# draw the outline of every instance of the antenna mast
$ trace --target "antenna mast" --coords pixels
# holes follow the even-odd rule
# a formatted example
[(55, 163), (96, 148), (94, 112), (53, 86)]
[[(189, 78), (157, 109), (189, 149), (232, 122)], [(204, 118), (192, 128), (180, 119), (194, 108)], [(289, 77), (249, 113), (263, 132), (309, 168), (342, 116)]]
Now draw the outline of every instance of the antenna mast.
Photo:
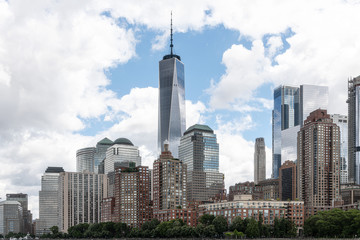
[(173, 36), (172, 21), (172, 10), (171, 13), (171, 32), (170, 37), (171, 37), (170, 41), (171, 55), (172, 57), (173, 55)]

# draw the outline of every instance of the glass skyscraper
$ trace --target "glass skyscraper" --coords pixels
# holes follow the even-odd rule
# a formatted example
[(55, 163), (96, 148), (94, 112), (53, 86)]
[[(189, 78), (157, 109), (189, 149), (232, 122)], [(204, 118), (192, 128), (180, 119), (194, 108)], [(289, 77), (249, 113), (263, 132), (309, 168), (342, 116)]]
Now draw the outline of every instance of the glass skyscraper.
[(350, 79), (348, 82), (348, 101), (347, 99), (348, 107), (348, 182), (353, 183), (360, 184), (360, 76)]
[(181, 61), (180, 56), (173, 54), (172, 33), (172, 27), (171, 30), (171, 53), (163, 57), (163, 59), (159, 63), (159, 94), (158, 139), (158, 148), (159, 152), (164, 150), (164, 141), (168, 139), (170, 150), (174, 157), (178, 157), (178, 147), (180, 143), (180, 139), (185, 130), (186, 126), (185, 100), (184, 65)]
[(190, 201), (194, 200), (199, 201), (208, 201), (210, 197), (214, 197), (222, 191), (224, 187), (224, 175), (219, 172), (219, 145), (216, 136), (211, 128), (205, 125), (196, 124), (187, 129), (180, 141), (179, 152), (179, 156), (180, 160), (187, 164), (187, 171), (188, 175), (187, 184), (187, 200)]
[(297, 155), (297, 134), (304, 121), (311, 112), (319, 108), (326, 109), (328, 108), (328, 86), (302, 85), (300, 87), (282, 86), (277, 87), (274, 91), (274, 106), (272, 120), (272, 151), (273, 155), (272, 174), (272, 178), (279, 178), (279, 169), (282, 163), (283, 163), (287, 160), (296, 161)]
[(273, 157), (272, 172), (272, 178), (278, 178), (279, 174), (279, 169), (281, 165), (282, 161), (281, 155), (282, 147), (282, 131), (295, 126), (299, 125), (299, 87), (284, 86), (280, 86), (274, 90), (274, 105), (272, 121), (272, 136), (273, 134), (272, 143), (272, 153)]

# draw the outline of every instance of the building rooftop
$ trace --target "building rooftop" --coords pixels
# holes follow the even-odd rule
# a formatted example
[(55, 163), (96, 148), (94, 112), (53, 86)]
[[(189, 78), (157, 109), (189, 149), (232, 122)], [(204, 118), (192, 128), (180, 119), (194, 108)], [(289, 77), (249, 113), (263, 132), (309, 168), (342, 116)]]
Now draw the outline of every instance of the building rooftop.
[(213, 130), (208, 126), (206, 125), (196, 124), (190, 127), (185, 131), (184, 135), (196, 130), (203, 131), (201, 132), (206, 132), (213, 133)]
[(109, 139), (105, 137), (105, 138), (98, 142), (97, 144), (100, 145), (113, 145), (114, 144), (113, 141), (112, 141)]
[(125, 138), (120, 138), (116, 139), (113, 143), (113, 144), (117, 144), (128, 145), (134, 146), (134, 145), (129, 139)]
[(61, 167), (48, 167), (45, 172), (46, 173), (57, 173), (64, 172), (64, 169)]

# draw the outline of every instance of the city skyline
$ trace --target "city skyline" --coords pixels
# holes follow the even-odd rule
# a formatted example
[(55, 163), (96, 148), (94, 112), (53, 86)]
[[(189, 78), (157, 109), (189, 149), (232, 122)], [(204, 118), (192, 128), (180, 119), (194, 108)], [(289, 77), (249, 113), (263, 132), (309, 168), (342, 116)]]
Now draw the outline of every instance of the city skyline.
[[(231, 2), (219, 3), (208, 1), (195, 4), (189, 12), (188, 3), (147, 3), (133, 11), (134, 3), (85, 1), (72, 4), (66, 1), (55, 3), (0, 1), (0, 109), (3, 113), (0, 118), (0, 164), (0, 198), (5, 199), (5, 194), (11, 192), (21, 192), (29, 194), (29, 208), (37, 218), (38, 196), (42, 175), (48, 166), (59, 166), (70, 172), (76, 169), (76, 150), (93, 145), (105, 137), (116, 139), (122, 137), (130, 139), (139, 149), (143, 164), (150, 167), (157, 156), (157, 141), (158, 63), (169, 50), (169, 27), (170, 11), (173, 10), (175, 51), (185, 63), (187, 127), (197, 123), (209, 125), (217, 135), (220, 148), (220, 171), (225, 174), (226, 189), (234, 183), (253, 179), (253, 145), (256, 137), (264, 137), (266, 142), (267, 178), (271, 175), (271, 117), (273, 89), (282, 84), (297, 86), (301, 84), (312, 84), (328, 86), (330, 98), (328, 114), (347, 114), (347, 78), (359, 76), (359, 67), (356, 59), (360, 52), (360, 36), (354, 23), (359, 21), (358, 13), (360, 6), (356, 2), (318, 1), (311, 3), (294, 2), (290, 4), (278, 1), (260, 4)], [(158, 9), (157, 18), (153, 17), (153, 9)], [(237, 148), (242, 150), (241, 156), (236, 153)]]

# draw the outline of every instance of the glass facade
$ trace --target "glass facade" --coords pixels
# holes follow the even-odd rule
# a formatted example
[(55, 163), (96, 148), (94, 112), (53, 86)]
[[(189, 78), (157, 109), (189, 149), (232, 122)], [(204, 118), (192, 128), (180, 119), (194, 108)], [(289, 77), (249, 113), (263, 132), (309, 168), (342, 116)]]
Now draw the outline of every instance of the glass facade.
[(273, 161), (272, 170), (272, 178), (279, 178), (279, 169), (282, 163), (288, 160), (296, 161), (296, 157), (297, 147), (296, 132), (303, 126), (303, 122), (311, 112), (319, 108), (324, 109), (328, 109), (328, 86), (302, 85), (300, 87), (280, 86), (274, 90), (274, 105), (272, 121), (273, 138), (272, 141)]
[(134, 162), (136, 166), (140, 166), (141, 164), (141, 156), (140, 158), (138, 147), (132, 145), (124, 144), (114, 144), (114, 145), (108, 148), (106, 153), (106, 157), (104, 160), (104, 174), (109, 174), (107, 173), (112, 172), (118, 167), (129, 167), (129, 162)]
[(328, 109), (328, 103), (329, 99), (328, 88), (327, 86), (305, 85), (301, 85), (300, 88), (300, 123), (301, 127), (303, 126), (304, 122), (311, 112), (317, 109)]
[[(272, 147), (273, 155), (272, 174), (272, 178), (279, 178), (279, 169), (281, 165), (282, 161), (282, 131), (293, 127), (299, 125), (299, 87), (284, 86), (280, 86), (274, 90), (274, 100), (273, 121), (272, 126), (273, 132)], [(293, 151), (292, 149), (287, 151)], [(296, 150), (296, 144), (295, 147)]]
[(217, 142), (216, 135), (214, 134), (212, 129), (207, 126), (196, 124), (188, 129), (184, 134), (184, 135), (181, 139), (179, 149), (179, 159), (184, 162), (187, 166), (188, 177), (187, 182), (187, 200), (207, 201), (211, 197), (213, 197), (221, 192), (224, 187), (224, 175), (219, 172), (219, 145)]
[(174, 157), (178, 157), (178, 147), (180, 143), (180, 139), (185, 130), (186, 124), (185, 101), (184, 66), (179, 57), (174, 56), (170, 58), (165, 58), (159, 62), (159, 102), (158, 135), (158, 146), (159, 152), (164, 150), (163, 143), (168, 139), (170, 150)]
[(94, 172), (94, 155), (96, 151), (95, 147), (87, 147), (89, 148), (84, 148), (77, 150), (76, 155), (76, 171), (79, 172), (87, 171), (90, 172)]

